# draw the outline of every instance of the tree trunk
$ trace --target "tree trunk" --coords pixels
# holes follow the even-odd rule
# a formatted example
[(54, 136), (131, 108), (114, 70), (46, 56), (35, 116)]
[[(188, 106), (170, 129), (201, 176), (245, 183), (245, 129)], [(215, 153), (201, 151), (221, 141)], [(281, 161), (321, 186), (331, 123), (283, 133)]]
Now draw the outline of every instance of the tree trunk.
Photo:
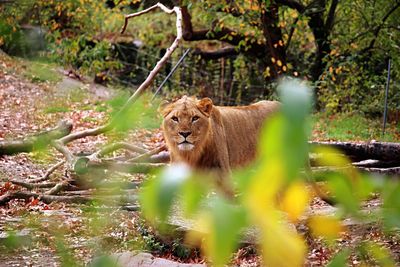
[(286, 54), (283, 42), (282, 33), (281, 29), (279, 26), (279, 6), (274, 2), (276, 1), (272, 1), (267, 5), (263, 3), (266, 1), (259, 1), (260, 7), (262, 9), (261, 16), (261, 20), (263, 32), (264, 36), (266, 40), (266, 50), (264, 54), (264, 59), (266, 70), (267, 68), (266, 75), (270, 74), (266, 78), (267, 80), (274, 79), (286, 71)]

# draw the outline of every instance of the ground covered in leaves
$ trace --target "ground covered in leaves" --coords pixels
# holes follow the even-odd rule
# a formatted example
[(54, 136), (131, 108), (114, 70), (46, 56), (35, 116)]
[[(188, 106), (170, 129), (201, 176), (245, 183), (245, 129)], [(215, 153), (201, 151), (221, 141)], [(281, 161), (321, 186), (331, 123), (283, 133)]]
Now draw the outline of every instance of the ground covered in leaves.
[[(197, 249), (190, 249), (182, 245), (182, 239), (177, 237), (166, 239), (160, 238), (140, 217), (139, 212), (123, 210), (105, 197), (90, 205), (67, 205), (63, 203), (46, 204), (32, 197), (29, 201), (13, 200), (0, 209), (0, 266), (59, 266), (62, 262), (66, 267), (79, 263), (86, 264), (92, 261), (93, 257), (115, 252), (141, 250), (148, 251), (155, 255), (182, 262), (201, 263), (206, 262)], [(113, 111), (113, 101), (120, 95), (120, 91), (107, 88), (71, 78), (67, 73), (45, 63), (33, 63), (10, 58), (0, 53), (0, 140), (13, 139), (53, 127), (61, 120), (73, 121), (74, 131), (95, 127), (105, 122)], [(352, 247), (361, 240), (369, 240), (383, 245), (390, 250), (394, 259), (400, 263), (400, 245), (398, 236), (387, 236), (375, 225), (348, 223), (348, 229), (336, 243), (330, 245), (320, 239), (313, 238), (308, 232), (306, 226), (298, 225), (298, 231), (303, 232), (309, 246), (306, 266), (323, 266), (343, 247)], [(31, 153), (23, 153), (13, 156), (4, 156), (0, 158), (0, 195), (17, 187), (6, 181), (11, 179), (26, 180), (42, 177), (48, 168), (63, 159), (62, 155), (52, 148), (48, 150)], [(159, 129), (151, 125), (149, 129), (137, 128), (130, 131), (128, 135), (109, 134), (80, 139), (68, 145), (74, 153), (84, 153), (91, 152), (108, 142), (121, 138), (145, 149), (152, 149), (162, 144), (163, 140)], [(233, 256), (231, 264), (237, 266), (258, 266), (262, 264), (254, 246), (244, 246)], [(362, 260), (369, 256), (352, 253), (349, 263), (354, 266), (360, 266)], [(312, 202), (311, 211), (329, 209), (328, 204), (316, 199)], [(51, 175), (52, 182), (64, 179), (65, 169), (61, 168)], [(314, 129), (314, 138), (319, 139), (333, 139), (323, 131)], [(389, 127), (390, 136), (395, 140), (399, 138), (398, 129), (393, 125)], [(142, 175), (128, 175), (124, 178), (131, 181), (140, 181), (146, 177)], [(316, 116), (317, 124), (325, 123), (321, 117)], [(374, 200), (365, 205), (379, 205), (379, 201)]]

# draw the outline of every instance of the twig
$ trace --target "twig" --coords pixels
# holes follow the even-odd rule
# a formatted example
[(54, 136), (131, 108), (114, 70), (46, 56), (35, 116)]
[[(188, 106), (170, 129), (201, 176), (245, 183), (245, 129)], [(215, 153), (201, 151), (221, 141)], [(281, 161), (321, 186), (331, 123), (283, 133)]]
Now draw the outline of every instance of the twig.
[(129, 160), (127, 161), (130, 162), (134, 162), (138, 163), (139, 162), (143, 162), (149, 160), (151, 157), (152, 156), (157, 154), (161, 152), (166, 150), (167, 149), (165, 145), (162, 146), (147, 152)]
[(134, 17), (142, 15), (151, 11), (157, 8), (158, 7), (162, 9), (165, 12), (169, 14), (173, 13), (175, 8), (171, 10), (162, 4), (160, 3), (158, 3), (146, 9), (139, 12), (133, 13), (125, 16), (125, 19), (124, 24), (121, 30), (121, 34), (123, 34), (125, 32), (128, 22), (129, 19)]
[(30, 190), (36, 188), (50, 188), (55, 186), (57, 184), (55, 183), (33, 183), (20, 181), (14, 180), (10, 180), (8, 181), (16, 185), (21, 186), (25, 188), (30, 189)]
[(43, 176), (39, 178), (34, 179), (30, 179), (29, 182), (32, 183), (37, 183), (48, 180), (49, 177), (54, 171), (65, 163), (65, 160), (63, 160), (61, 161), (49, 168)]
[(67, 135), (71, 132), (72, 128), (72, 123), (65, 121), (61, 121), (55, 128), (30, 136), (28, 136), (22, 139), (17, 140), (5, 141), (0, 141), (0, 155), (10, 155), (22, 152), (29, 152), (47, 147), (52, 140), (60, 138)]
[(63, 154), (66, 159), (67, 162), (71, 165), (72, 165), (75, 159), (75, 157), (64, 144), (62, 140), (61, 142), (61, 139), (57, 140), (54, 140), (52, 143), (52, 144), (59, 152)]
[(53, 187), (49, 190), (44, 193), (47, 195), (56, 195), (63, 190), (64, 190), (69, 187), (69, 183), (65, 181), (58, 183)]
[(105, 155), (120, 149), (124, 149), (137, 153), (145, 153), (145, 154), (149, 152), (148, 150), (135, 146), (125, 142), (117, 142), (119, 143), (115, 143), (105, 146), (98, 151), (89, 156), (90, 161), (91, 160), (95, 160), (104, 156)]

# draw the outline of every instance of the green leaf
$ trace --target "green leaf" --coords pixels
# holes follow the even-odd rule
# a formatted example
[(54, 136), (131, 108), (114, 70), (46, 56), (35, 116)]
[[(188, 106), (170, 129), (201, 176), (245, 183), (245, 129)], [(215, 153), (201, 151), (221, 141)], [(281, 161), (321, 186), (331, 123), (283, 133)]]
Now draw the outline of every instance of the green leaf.
[(311, 108), (312, 101), (311, 92), (304, 82), (300, 82), (299, 80), (291, 80), (287, 79), (282, 81), (278, 87), (282, 103), (282, 113), (284, 117), (283, 136), (283, 140), (284, 146), (282, 147), (287, 170), (287, 179), (292, 180), (297, 174), (299, 169), (304, 166), (308, 157), (308, 137), (311, 128), (307, 119)]
[(359, 211), (359, 201), (354, 191), (349, 179), (346, 175), (339, 173), (331, 173), (327, 175), (328, 185), (334, 197), (343, 207), (346, 212), (350, 212), (352, 214), (357, 215)]
[(211, 207), (211, 229), (210, 235), (207, 241), (207, 246), (208, 254), (211, 258), (214, 266), (222, 266), (227, 263), (238, 245), (238, 239), (240, 234), (240, 230), (245, 226), (246, 220), (245, 212), (242, 207), (236, 206), (229, 203), (225, 200), (221, 198), (216, 198), (210, 203)]
[(181, 202), (183, 209), (184, 214), (189, 217), (193, 215), (199, 209), (201, 202), (206, 194), (208, 188), (206, 185), (211, 181), (204, 179), (205, 177), (192, 176), (185, 181), (181, 189)]
[(141, 207), (146, 218), (155, 223), (158, 218), (163, 224), (166, 220), (174, 200), (181, 187), (185, 181), (190, 175), (190, 169), (186, 165), (180, 164), (176, 164), (168, 167), (157, 177), (147, 183), (141, 191), (139, 198), (141, 202)]
[(343, 267), (348, 266), (347, 262), (348, 256), (349, 258), (350, 253), (348, 249), (344, 249), (336, 255), (334, 257), (328, 264), (327, 267)]
[(390, 251), (386, 248), (377, 244), (371, 242), (367, 242), (364, 244), (367, 252), (378, 262), (379, 266), (383, 266), (387, 267), (392, 266), (396, 266), (395, 262), (393, 260), (390, 255)]
[(308, 158), (308, 137), (310, 130), (310, 126), (307, 119), (311, 106), (311, 93), (307, 86), (295, 80), (285, 80), (280, 84), (279, 88), (282, 104), (281, 113), (269, 119), (263, 129), (261, 143), (261, 153), (263, 160), (276, 159), (280, 159), (285, 166), (285, 172), (286, 179), (290, 181), (297, 177), (299, 169), (305, 165)]
[(384, 221), (385, 228), (389, 230), (395, 227), (400, 227), (400, 185), (399, 183), (390, 182), (385, 185), (383, 193), (383, 204), (382, 213)]

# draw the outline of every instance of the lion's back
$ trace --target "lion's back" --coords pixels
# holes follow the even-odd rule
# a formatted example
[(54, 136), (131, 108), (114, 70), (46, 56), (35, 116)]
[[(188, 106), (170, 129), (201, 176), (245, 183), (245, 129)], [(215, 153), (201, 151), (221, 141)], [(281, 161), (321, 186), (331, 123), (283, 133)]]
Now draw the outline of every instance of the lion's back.
[[(261, 101), (248, 106), (232, 107), (217, 107), (221, 117), (221, 121), (224, 129), (226, 142), (227, 143), (229, 159), (231, 167), (243, 166), (253, 159), (256, 155), (257, 146), (260, 130), (266, 118), (279, 109), (280, 104), (276, 101)], [(223, 142), (223, 140), (219, 140), (219, 142)]]

